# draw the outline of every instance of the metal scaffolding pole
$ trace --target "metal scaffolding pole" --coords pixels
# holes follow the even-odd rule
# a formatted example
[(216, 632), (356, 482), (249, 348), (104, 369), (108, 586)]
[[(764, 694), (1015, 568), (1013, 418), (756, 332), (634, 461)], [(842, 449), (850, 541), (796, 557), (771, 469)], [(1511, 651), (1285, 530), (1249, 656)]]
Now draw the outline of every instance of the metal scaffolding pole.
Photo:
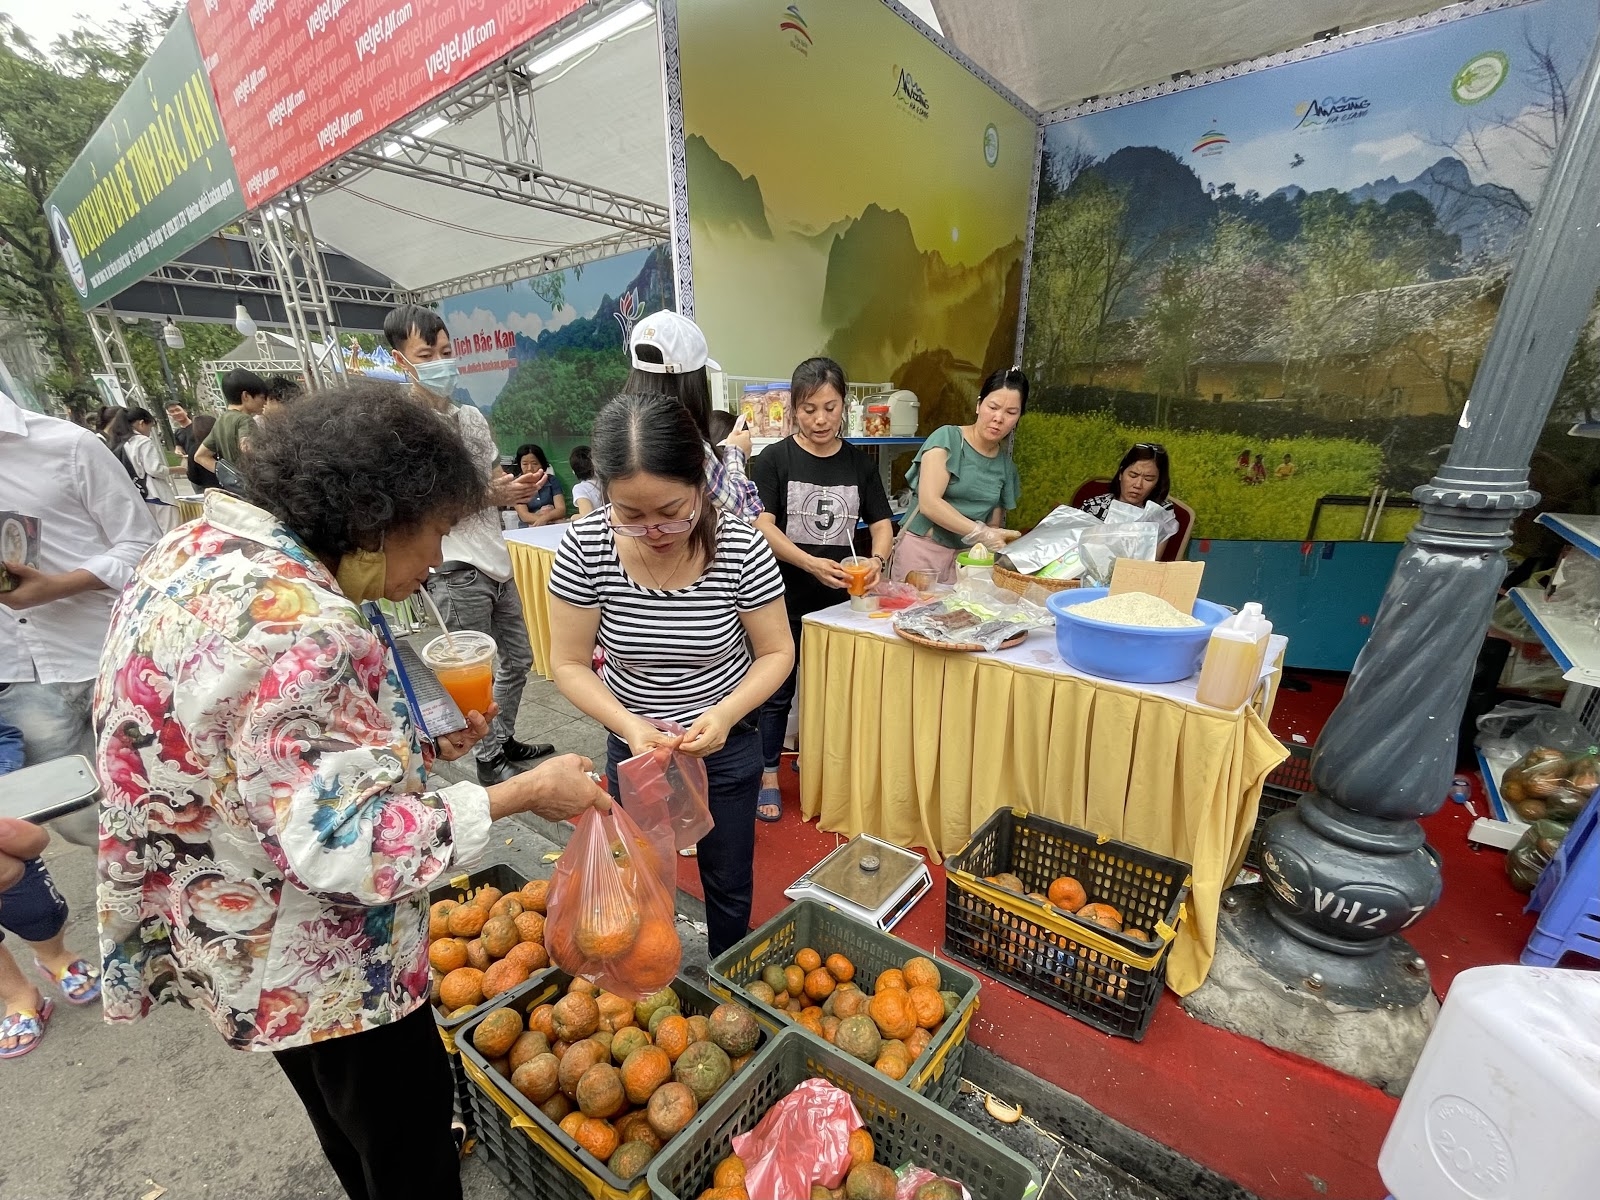
[[(309, 390), (314, 391), (344, 377), (343, 356), (321, 255), (313, 233), (304, 195), (295, 187), (268, 208), (252, 216), (246, 223), (247, 233), (260, 258), (269, 264), (284, 306), (286, 319), (298, 352)], [(320, 360), (314, 347), (319, 341), (327, 350)]]
[[(1321, 736), (1311, 770), (1314, 790), (1266, 825), (1263, 888), (1236, 888), (1225, 897), (1219, 942), (1229, 942), (1298, 1004), (1301, 1023), (1308, 1005), (1320, 1001), (1340, 1014), (1396, 1012), (1431, 1002), (1426, 964), (1400, 935), (1439, 899), (1440, 873), (1417, 819), (1442, 807), (1456, 758), (1457, 731), (1473, 668), (1505, 571), (1512, 521), (1539, 500), (1528, 481), (1531, 456), (1600, 283), (1600, 235), (1593, 198), (1600, 193), (1600, 52), (1597, 45), (1573, 94), (1571, 113), (1448, 457), (1435, 479), (1415, 491), (1423, 515), (1407, 540), (1345, 694)], [(1206, 1019), (1260, 1037), (1263, 1017), (1240, 1008), (1238, 1021)], [(1388, 1081), (1408, 1076), (1412, 1062), (1389, 1064)], [(1289, 1038), (1265, 1039), (1330, 1061)], [(1383, 1049), (1391, 1058), (1403, 1053), (1390, 1039)]]
[(115, 378), (126, 404), (130, 406), (145, 406), (147, 398), (134, 368), (118, 315), (108, 302), (86, 311), (88, 322), (106, 372)]

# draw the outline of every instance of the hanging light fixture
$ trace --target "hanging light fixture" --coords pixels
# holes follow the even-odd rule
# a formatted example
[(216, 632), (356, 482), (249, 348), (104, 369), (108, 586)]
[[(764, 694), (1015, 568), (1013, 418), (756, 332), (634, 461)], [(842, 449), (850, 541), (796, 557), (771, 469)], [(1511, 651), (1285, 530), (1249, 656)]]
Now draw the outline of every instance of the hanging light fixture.
[(169, 317), (165, 322), (162, 332), (163, 339), (166, 345), (173, 349), (182, 349), (185, 345), (185, 337), (173, 320)]
[(257, 332), (257, 324), (241, 301), (236, 306), (234, 322), (234, 327), (239, 334), (244, 337), (251, 337)]

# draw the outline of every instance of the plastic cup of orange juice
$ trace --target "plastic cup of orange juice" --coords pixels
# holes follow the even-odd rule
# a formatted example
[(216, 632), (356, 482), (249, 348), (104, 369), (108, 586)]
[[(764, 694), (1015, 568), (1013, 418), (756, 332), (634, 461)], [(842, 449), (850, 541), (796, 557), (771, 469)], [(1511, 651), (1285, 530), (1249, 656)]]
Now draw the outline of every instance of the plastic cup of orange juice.
[(423, 648), (422, 658), (464, 715), (473, 710), (486, 715), (493, 702), (494, 660), (496, 645), (492, 637), (476, 631), (461, 631), (435, 638)]
[(841, 561), (840, 565), (848, 578), (847, 591), (851, 599), (851, 607), (858, 611), (873, 611), (877, 605), (866, 595), (868, 586), (867, 582), (874, 564), (874, 560), (853, 555)]

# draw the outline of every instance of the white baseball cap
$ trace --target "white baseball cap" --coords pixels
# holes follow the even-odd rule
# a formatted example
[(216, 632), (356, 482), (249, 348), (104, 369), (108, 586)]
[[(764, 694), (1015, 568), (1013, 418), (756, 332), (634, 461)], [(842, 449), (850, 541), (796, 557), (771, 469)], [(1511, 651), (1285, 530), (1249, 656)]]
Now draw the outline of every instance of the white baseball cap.
[[(704, 334), (695, 322), (670, 310), (663, 310), (641, 318), (634, 326), (630, 340), (630, 354), (633, 367), (650, 373), (665, 374), (684, 374), (704, 368), (720, 372), (721, 366), (709, 357), (707, 344)], [(642, 346), (652, 346), (660, 353), (662, 362), (643, 361), (636, 351)]]

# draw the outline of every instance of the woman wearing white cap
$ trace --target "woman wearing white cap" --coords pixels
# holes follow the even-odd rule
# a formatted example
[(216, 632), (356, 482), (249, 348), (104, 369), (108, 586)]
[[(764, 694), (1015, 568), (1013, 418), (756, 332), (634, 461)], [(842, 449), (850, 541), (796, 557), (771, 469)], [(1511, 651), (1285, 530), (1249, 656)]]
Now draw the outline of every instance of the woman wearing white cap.
[(628, 393), (666, 395), (678, 400), (692, 416), (706, 445), (706, 465), (710, 491), (715, 507), (754, 523), (763, 510), (758, 491), (747, 475), (746, 464), (752, 448), (751, 434), (741, 428), (726, 438), (720, 459), (714, 450), (710, 429), (711, 400), (708, 370), (722, 370), (709, 356), (706, 338), (695, 322), (668, 309), (641, 318), (633, 328), (630, 340), (630, 354), (633, 370), (624, 390)]

